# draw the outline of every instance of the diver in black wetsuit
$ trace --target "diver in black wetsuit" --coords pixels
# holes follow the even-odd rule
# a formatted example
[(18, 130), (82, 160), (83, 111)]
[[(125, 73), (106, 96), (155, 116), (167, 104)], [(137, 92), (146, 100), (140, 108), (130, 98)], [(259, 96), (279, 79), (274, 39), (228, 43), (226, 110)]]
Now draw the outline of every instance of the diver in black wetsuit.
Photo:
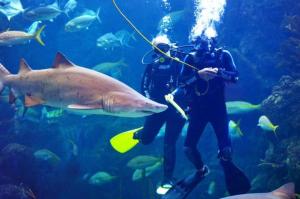
[(186, 139), (184, 145), (184, 151), (189, 160), (193, 163), (197, 170), (195, 173), (179, 181), (163, 198), (168, 199), (178, 199), (185, 198), (193, 189), (209, 172), (208, 167), (203, 162), (200, 154), (197, 148), (197, 144), (202, 133), (206, 125), (210, 122), (214, 129), (217, 138), (219, 151), (218, 156), (224, 171), (227, 188), (230, 194), (238, 194), (247, 192), (250, 188), (249, 180), (231, 161), (232, 148), (228, 130), (228, 119), (225, 102), (225, 83), (230, 82), (235, 83), (238, 79), (238, 73), (232, 57), (229, 51), (214, 47), (217, 44), (214, 38), (210, 39), (203, 35), (194, 38), (194, 48), (185, 58), (183, 61), (195, 67), (199, 70), (195, 70), (190, 67), (183, 66), (179, 80), (180, 87), (173, 92), (175, 96), (179, 93), (184, 93), (189, 100), (189, 105), (190, 109), (189, 116), (189, 124)]
[[(172, 186), (173, 173), (176, 159), (176, 142), (185, 123), (185, 120), (176, 111), (171, 105), (166, 111), (146, 117), (143, 130), (138, 132), (134, 136), (135, 139), (139, 139), (142, 144), (148, 144), (152, 142), (163, 125), (166, 124), (166, 127), (164, 139), (164, 178), (161, 185), (157, 190), (158, 194), (165, 192)], [(142, 93), (149, 98), (160, 103), (166, 103), (164, 96), (174, 90), (177, 86), (179, 73), (180, 73), (181, 67), (179, 63), (172, 60), (154, 49), (153, 62), (148, 64), (144, 73), (142, 81)], [(158, 36), (153, 40), (153, 44), (168, 54), (174, 57), (178, 56), (176, 51), (172, 51), (170, 42), (166, 36)]]
[(194, 48), (185, 59), (185, 62), (197, 67), (200, 70), (196, 71), (184, 66), (181, 75), (181, 82), (187, 90), (188, 95), (191, 99), (190, 108), (190, 120), (186, 140), (184, 146), (184, 150), (188, 158), (195, 166), (198, 171), (204, 167), (199, 151), (197, 149), (197, 143), (207, 123), (211, 123), (217, 136), (219, 151), (218, 157), (222, 160), (227, 161), (231, 161), (231, 143), (228, 130), (228, 119), (226, 109), (224, 88), (225, 90), (225, 82), (230, 82), (235, 83), (238, 79), (238, 73), (231, 54), (226, 50), (215, 48), (215, 41), (204, 36), (196, 37)]

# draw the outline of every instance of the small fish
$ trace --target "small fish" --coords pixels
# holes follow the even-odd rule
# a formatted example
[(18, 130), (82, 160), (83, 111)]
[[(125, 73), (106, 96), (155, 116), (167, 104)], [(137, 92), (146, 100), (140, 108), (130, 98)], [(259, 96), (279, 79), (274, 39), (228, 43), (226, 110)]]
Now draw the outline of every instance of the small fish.
[(117, 178), (116, 176), (113, 176), (108, 173), (103, 171), (100, 171), (96, 173), (89, 178), (88, 183), (92, 185), (100, 186), (102, 185), (110, 182)]
[(70, 0), (65, 4), (64, 9), (63, 9), (67, 16), (68, 14), (69, 16), (69, 12), (73, 11), (77, 6), (77, 4), (78, 4), (76, 0)]
[(145, 169), (145, 168), (153, 165), (157, 163), (158, 162), (162, 161), (162, 159), (157, 157), (145, 155), (139, 155), (141, 156), (137, 156), (130, 160), (127, 164), (128, 167), (134, 169)]
[(209, 195), (213, 195), (215, 193), (216, 189), (216, 183), (217, 182), (213, 181), (211, 182), (210, 182), (207, 192)]
[(98, 47), (102, 48), (106, 50), (108, 49), (113, 50), (114, 48), (122, 46), (121, 42), (114, 34), (110, 32), (111, 33), (107, 33), (101, 36), (97, 39), (97, 47)]
[(117, 37), (121, 44), (123, 46), (132, 47), (129, 44), (130, 40), (135, 40), (136, 42), (136, 38), (134, 36), (134, 32), (132, 33), (130, 33), (126, 30), (120, 30), (116, 32), (115, 35)]
[(271, 162), (267, 162), (266, 160), (259, 160), (262, 162), (257, 165), (259, 167), (265, 166), (273, 168), (282, 168), (286, 165), (283, 163), (279, 164)]
[(63, 116), (64, 111), (62, 110), (64, 109), (58, 109), (50, 111), (49, 110), (48, 112), (46, 107), (43, 107), (42, 112), (44, 120), (45, 119), (51, 119), (58, 118), (62, 116)]
[(49, 124), (58, 122), (60, 118), (64, 115), (64, 110), (62, 109), (57, 109), (49, 111), (48, 112), (46, 107), (43, 107), (42, 112), (41, 110), (41, 115), (40, 119), (41, 121), (45, 121)]
[(37, 31), (38, 27), (39, 24), (43, 22), (40, 21), (37, 21), (33, 22), (27, 30), (27, 33), (32, 35)]
[(271, 192), (265, 193), (256, 193), (244, 194), (232, 196), (226, 197), (220, 199), (294, 199), (295, 197), (295, 187), (294, 183), (288, 183)]
[(47, 149), (41, 149), (34, 152), (34, 154), (35, 158), (39, 160), (46, 161), (52, 164), (52, 165), (56, 165), (61, 161), (60, 157), (56, 155), (56, 154), (51, 151)]
[(145, 169), (136, 169), (133, 173), (132, 177), (132, 181), (137, 181), (142, 179), (145, 178)]
[(11, 0), (9, 1), (0, 1), (3, 3), (0, 7), (0, 12), (6, 15), (7, 19), (10, 21), (12, 17), (13, 17), (24, 11), (22, 4), (20, 0)]
[(146, 167), (147, 168), (141, 169), (136, 169), (133, 174), (132, 177), (132, 181), (137, 181), (150, 176), (161, 168), (162, 162), (163, 161), (158, 161), (160, 162), (156, 162), (154, 165)]
[(263, 130), (268, 131), (272, 131), (276, 136), (276, 129), (280, 126), (276, 125), (273, 125), (272, 123), (267, 116), (263, 115), (259, 118), (257, 126), (261, 127)]
[(92, 69), (96, 71), (104, 73), (113, 77), (115, 77), (114, 74), (119, 74), (121, 75), (122, 68), (127, 66), (129, 65), (125, 63), (124, 58), (123, 58), (116, 62), (107, 62), (101, 63), (93, 67)]
[(240, 120), (236, 123), (232, 120), (230, 120), (228, 125), (230, 137), (235, 138), (236, 138), (240, 137), (244, 135), (241, 130), (240, 127)]
[(41, 33), (45, 27), (46, 26), (43, 26), (33, 34), (29, 34), (25, 32), (21, 31), (7, 31), (0, 33), (0, 46), (11, 46), (20, 44), (24, 44), (28, 42), (33, 39), (34, 39), (43, 46), (45, 45), (40, 36)]
[(99, 23), (101, 23), (101, 20), (99, 15), (101, 10), (102, 9), (98, 8), (97, 13), (91, 10), (86, 11), (79, 16), (72, 19), (65, 24), (65, 31), (68, 32), (75, 32), (80, 31), (86, 29), (88, 29), (91, 24), (96, 20), (98, 20)]
[(43, 6), (35, 8), (28, 10), (23, 13), (24, 18), (31, 21), (47, 21), (45, 20), (54, 21), (52, 20), (61, 14), (65, 12), (59, 8), (57, 1), (53, 2), (55, 3), (45, 6)]
[(261, 108), (261, 104), (255, 105), (248, 102), (242, 101), (228, 101), (230, 102), (226, 102), (226, 106), (228, 114), (239, 114), (251, 112), (257, 110), (259, 110)]
[(148, 177), (154, 173), (154, 172), (159, 170), (161, 168), (163, 161), (159, 161), (157, 162), (151, 166), (146, 167), (145, 170), (145, 176)]

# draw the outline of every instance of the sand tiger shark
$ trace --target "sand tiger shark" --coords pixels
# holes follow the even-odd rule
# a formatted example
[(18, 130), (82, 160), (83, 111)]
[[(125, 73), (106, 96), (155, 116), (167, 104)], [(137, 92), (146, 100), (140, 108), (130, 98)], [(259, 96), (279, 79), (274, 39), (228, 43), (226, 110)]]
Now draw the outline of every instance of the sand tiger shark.
[(231, 196), (223, 198), (221, 199), (295, 199), (295, 187), (294, 183), (288, 183), (271, 192), (267, 193), (256, 193), (246, 194)]
[(124, 117), (141, 117), (161, 112), (167, 109), (166, 105), (158, 103), (146, 98), (136, 91), (125, 84), (113, 78), (101, 73), (76, 65), (69, 60), (62, 54), (58, 52), (52, 68), (39, 70), (32, 70), (25, 60), (21, 58), (19, 73), (15, 75), (11, 74), (4, 66), (0, 64), (0, 92), (6, 86), (11, 88), (11, 100), (16, 96), (25, 96), (25, 106), (29, 107), (37, 105), (47, 105), (53, 107), (66, 109), (72, 112), (86, 115), (95, 114), (103, 114)]

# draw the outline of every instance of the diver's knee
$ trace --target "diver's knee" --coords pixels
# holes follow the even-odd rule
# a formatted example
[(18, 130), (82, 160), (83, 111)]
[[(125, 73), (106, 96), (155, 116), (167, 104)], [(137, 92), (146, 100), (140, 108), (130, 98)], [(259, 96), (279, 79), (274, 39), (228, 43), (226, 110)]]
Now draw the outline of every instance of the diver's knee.
[(142, 134), (142, 130), (141, 132), (138, 132), (133, 135), (133, 138), (139, 140), (140, 143), (144, 145), (147, 145), (153, 142), (154, 138), (153, 136), (153, 138), (149, 136), (145, 136), (143, 132)]
[(218, 157), (220, 160), (227, 161), (231, 161), (232, 159), (232, 148), (230, 147), (224, 147), (224, 148), (219, 150), (218, 153)]
[(194, 153), (196, 149), (192, 147), (188, 146), (184, 146), (184, 150), (183, 148), (185, 154), (188, 156), (189, 156)]
[(140, 139), (140, 141), (143, 145), (147, 145), (153, 142), (154, 138), (142, 138), (144, 139)]

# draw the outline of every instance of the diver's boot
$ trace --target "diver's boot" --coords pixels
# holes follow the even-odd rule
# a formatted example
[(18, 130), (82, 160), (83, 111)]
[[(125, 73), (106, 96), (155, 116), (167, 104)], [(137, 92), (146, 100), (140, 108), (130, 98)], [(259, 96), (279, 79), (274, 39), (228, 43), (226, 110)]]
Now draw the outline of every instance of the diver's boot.
[(176, 180), (174, 179), (164, 179), (161, 183), (161, 184), (158, 188), (157, 186), (156, 193), (159, 195), (165, 195), (176, 183), (175, 184)]
[(209, 170), (207, 166), (206, 165), (200, 170), (198, 170), (192, 174), (178, 181), (166, 194), (162, 196), (162, 199), (185, 199), (190, 193), (198, 184), (200, 182), (204, 179), (205, 176), (209, 174)]

